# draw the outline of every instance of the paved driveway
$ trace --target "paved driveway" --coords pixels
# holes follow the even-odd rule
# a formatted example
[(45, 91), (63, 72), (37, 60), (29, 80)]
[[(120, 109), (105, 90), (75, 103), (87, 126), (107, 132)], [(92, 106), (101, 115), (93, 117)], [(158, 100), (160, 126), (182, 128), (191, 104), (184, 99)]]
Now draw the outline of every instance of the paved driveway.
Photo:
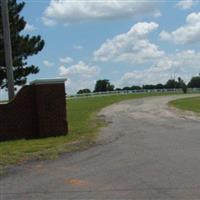
[(198, 118), (192, 115), (186, 117), (180, 113), (175, 112), (166, 106), (166, 102), (178, 97), (154, 97), (144, 99), (127, 101), (111, 106), (103, 110), (100, 114), (106, 116), (106, 119), (109, 123), (108, 127), (102, 129), (97, 145), (85, 151), (65, 155), (55, 161), (37, 162), (13, 168), (8, 176), (0, 179), (0, 200), (37, 200), (98, 199), (138, 199), (160, 199), (169, 200), (167, 199), (185, 200), (200, 199), (200, 122)]

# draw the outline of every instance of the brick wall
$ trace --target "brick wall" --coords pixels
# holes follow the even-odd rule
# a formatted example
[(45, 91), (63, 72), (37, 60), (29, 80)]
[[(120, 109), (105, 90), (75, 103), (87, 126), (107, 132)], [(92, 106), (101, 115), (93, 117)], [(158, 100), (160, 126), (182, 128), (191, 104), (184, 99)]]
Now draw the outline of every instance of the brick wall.
[(14, 100), (7, 104), (0, 104), (0, 141), (12, 140), (19, 139), (24, 139), (41, 138), (46, 137), (63, 135), (67, 134), (68, 130), (66, 115), (66, 107), (65, 92), (64, 83), (52, 83), (46, 84), (34, 84), (27, 86), (23, 87), (18, 93)]

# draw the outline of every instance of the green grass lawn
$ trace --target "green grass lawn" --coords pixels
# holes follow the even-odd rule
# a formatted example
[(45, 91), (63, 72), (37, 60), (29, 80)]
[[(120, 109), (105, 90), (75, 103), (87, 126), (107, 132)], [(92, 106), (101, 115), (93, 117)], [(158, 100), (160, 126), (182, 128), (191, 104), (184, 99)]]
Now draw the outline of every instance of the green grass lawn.
[(118, 95), (98, 97), (82, 98), (78, 99), (68, 100), (67, 105), (68, 111), (69, 133), (67, 136), (58, 137), (33, 140), (21, 140), (5, 142), (0, 142), (0, 169), (11, 164), (16, 164), (26, 160), (35, 159), (47, 159), (56, 158), (60, 153), (73, 151), (88, 147), (89, 145), (93, 143), (96, 136), (97, 136), (98, 128), (104, 125), (103, 120), (96, 117), (98, 112), (103, 108), (111, 104), (125, 100), (145, 97), (149, 96), (162, 95), (160, 94), (130, 94), (128, 95)]
[(195, 97), (193, 98), (189, 98), (181, 99), (170, 102), (170, 106), (171, 105), (179, 109), (191, 111), (198, 113), (200, 113), (200, 97)]

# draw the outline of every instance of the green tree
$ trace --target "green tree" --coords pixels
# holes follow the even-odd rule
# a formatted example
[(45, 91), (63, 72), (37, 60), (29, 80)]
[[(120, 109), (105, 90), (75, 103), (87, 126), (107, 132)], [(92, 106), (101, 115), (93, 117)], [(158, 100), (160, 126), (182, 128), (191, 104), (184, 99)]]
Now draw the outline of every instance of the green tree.
[(77, 94), (78, 94), (91, 93), (90, 89), (82, 89), (78, 91)]
[(155, 85), (143, 85), (143, 89), (147, 89), (152, 90), (150, 89), (155, 89)]
[(170, 89), (176, 88), (180, 88), (179, 83), (174, 79), (169, 79), (165, 85), (165, 88)]
[(187, 86), (183, 80), (179, 77), (178, 79), (179, 87), (182, 88), (183, 93), (185, 93), (186, 95), (187, 91)]
[[(39, 68), (36, 66), (32, 65), (28, 65), (27, 61), (27, 57), (35, 55), (40, 51), (42, 50), (44, 46), (44, 42), (39, 35), (37, 36), (23, 35), (22, 32), (24, 29), (26, 25), (26, 20), (25, 22), (24, 17), (20, 16), (20, 12), (24, 9), (25, 3), (23, 2), (19, 3), (18, 4), (16, 0), (8, 0), (8, 4), (10, 21), (11, 36), (12, 46), (13, 68), (14, 72), (14, 81), (15, 85), (24, 85), (27, 81), (27, 76), (31, 74), (35, 74), (39, 72)], [(3, 88), (7, 86), (7, 81), (5, 64), (4, 47), (3, 39), (2, 34), (3, 36), (2, 19), (0, 14), (0, 88)]]
[(156, 87), (154, 88), (159, 89), (164, 89), (166, 87), (162, 84), (160, 83), (154, 86)]
[(189, 83), (188, 82), (188, 87), (191, 88), (200, 88), (200, 75), (198, 76), (192, 77)]
[(130, 89), (132, 88), (127, 86), (122, 89), (123, 90), (132, 90)]
[(109, 91), (113, 91), (114, 89), (114, 85), (111, 85), (110, 81), (106, 79), (102, 80), (99, 80), (96, 82), (94, 92), (100, 92)]
[(131, 90), (140, 90), (142, 88), (139, 86), (133, 85), (132, 87), (131, 85)]

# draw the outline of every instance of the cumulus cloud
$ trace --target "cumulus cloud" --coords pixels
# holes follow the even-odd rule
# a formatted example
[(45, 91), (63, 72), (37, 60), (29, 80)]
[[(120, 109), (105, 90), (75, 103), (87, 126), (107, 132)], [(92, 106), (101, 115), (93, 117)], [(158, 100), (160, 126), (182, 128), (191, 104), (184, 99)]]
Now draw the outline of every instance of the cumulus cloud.
[(97, 66), (89, 65), (88, 65), (82, 61), (79, 61), (78, 63), (67, 68), (68, 67), (63, 66), (63, 65), (59, 67), (59, 75), (62, 76), (68, 77), (72, 76), (76, 76), (78, 75), (80, 77), (87, 77), (89, 78), (95, 76), (99, 73), (99, 68)]
[(95, 78), (100, 72), (100, 70), (98, 66), (90, 65), (92, 64), (87, 64), (82, 61), (77, 62), (79, 63), (69, 66), (71, 67), (60, 66), (59, 69), (59, 76), (62, 77), (66, 77), (68, 81), (66, 86), (67, 92), (68, 93), (72, 94), (76, 93), (79, 89), (88, 88), (92, 90), (94, 87)]
[(181, 76), (184, 80), (189, 81), (190, 78), (194, 75), (199, 73), (200, 67), (200, 52), (197, 52), (193, 50), (188, 50), (184, 51), (178, 52), (175, 54), (166, 56), (156, 62), (150, 67), (144, 70), (135, 70), (124, 74), (119, 81), (116, 82), (117, 86), (121, 87), (129, 85), (138, 85), (149, 84), (164, 83), (170, 78), (175, 75), (176, 76)]
[(92, 79), (67, 79), (65, 86), (67, 94), (75, 94), (81, 89), (83, 89), (87, 88), (91, 90), (92, 91), (93, 91), (96, 80)]
[(83, 0), (79, 1), (75, 0), (66, 1), (60, 0), (51, 0), (50, 3), (43, 13), (43, 21), (47, 26), (51, 26), (56, 24), (60, 22), (64, 24), (76, 22), (85, 21), (96, 19), (115, 19), (129, 17), (133, 17), (139, 15), (142, 13), (155, 15), (158, 13), (158, 9), (156, 8), (158, 4), (150, 0), (142, 1), (138, 1), (134, 0), (130, 1), (112, 0), (99, 0), (95, 1), (91, 0)]
[(59, 61), (64, 64), (68, 64), (73, 62), (73, 59), (71, 57), (65, 56), (67, 57), (60, 58)]
[(193, 0), (183, 0), (179, 1), (176, 5), (176, 7), (180, 8), (184, 10), (190, 9), (194, 4), (196, 2)]
[(27, 23), (25, 27), (24, 31), (28, 32), (32, 32), (38, 29), (33, 25), (28, 23)]
[(160, 37), (162, 40), (171, 41), (177, 44), (187, 44), (191, 43), (200, 42), (200, 12), (198, 13), (194, 13), (196, 12), (189, 14), (186, 19), (186, 23), (185, 25), (180, 27), (174, 31), (171, 32), (163, 31), (160, 33)]
[(44, 60), (43, 63), (45, 66), (50, 67), (54, 66), (54, 63), (48, 60)]
[(141, 22), (136, 24), (127, 32), (119, 35), (118, 35), (102, 44), (101, 47), (94, 52), (94, 60), (99, 61), (110, 61), (108, 60), (117, 61), (124, 61), (134, 63), (143, 63), (156, 58), (163, 56), (164, 52), (160, 50), (158, 46), (154, 44), (153, 44), (147, 39), (147, 35), (152, 31), (157, 29), (159, 25), (157, 23), (153, 22)]

